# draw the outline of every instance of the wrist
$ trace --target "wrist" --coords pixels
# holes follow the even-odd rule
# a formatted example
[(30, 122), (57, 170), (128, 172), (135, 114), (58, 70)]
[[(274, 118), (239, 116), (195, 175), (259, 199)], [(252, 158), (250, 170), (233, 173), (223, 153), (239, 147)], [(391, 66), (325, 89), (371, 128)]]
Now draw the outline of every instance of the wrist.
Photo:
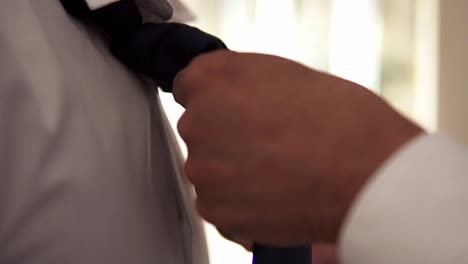
[(316, 225), (321, 229), (319, 237), (321, 242), (336, 243), (341, 229), (353, 203), (368, 181), (373, 177), (377, 170), (387, 162), (402, 147), (417, 137), (425, 132), (422, 128), (399, 115), (392, 115), (384, 122), (369, 122), (370, 126), (364, 132), (359, 142), (354, 136), (355, 141), (343, 147), (343, 151), (348, 153), (343, 155), (338, 155), (340, 160), (335, 161), (336, 165), (335, 175), (333, 177), (335, 181), (328, 197), (329, 200), (324, 202), (324, 211), (326, 216), (320, 225)]
[(369, 147), (367, 158), (362, 163), (361, 168), (357, 170), (358, 171), (347, 183), (342, 185), (343, 193), (347, 194), (343, 199), (342, 207), (338, 215), (337, 228), (333, 235), (333, 242), (337, 242), (340, 232), (347, 216), (351, 210), (351, 206), (364, 188), (368, 181), (374, 177), (375, 173), (403, 147), (422, 134), (426, 133), (422, 128), (408, 120), (403, 119), (401, 123), (392, 130), (389, 130), (375, 140), (369, 139), (369, 143), (365, 145)]

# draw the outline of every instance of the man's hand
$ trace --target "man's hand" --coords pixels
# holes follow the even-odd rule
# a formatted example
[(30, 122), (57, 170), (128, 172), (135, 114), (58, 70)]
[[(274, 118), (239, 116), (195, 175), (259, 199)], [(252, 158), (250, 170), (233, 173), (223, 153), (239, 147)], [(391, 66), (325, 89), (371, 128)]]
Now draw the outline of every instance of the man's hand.
[(185, 107), (186, 111), (179, 122), (178, 129), (188, 148), (188, 159), (185, 167), (187, 176), (195, 186), (197, 193), (197, 207), (201, 216), (225, 232), (266, 244), (291, 245), (315, 242), (336, 242), (341, 226), (353, 200), (368, 179), (393, 152), (422, 131), (419, 127), (405, 119), (370, 91), (354, 83), (312, 70), (293, 62), (277, 57), (254, 54), (245, 54), (221, 51), (200, 56), (178, 75), (174, 83), (174, 94), (177, 101)]

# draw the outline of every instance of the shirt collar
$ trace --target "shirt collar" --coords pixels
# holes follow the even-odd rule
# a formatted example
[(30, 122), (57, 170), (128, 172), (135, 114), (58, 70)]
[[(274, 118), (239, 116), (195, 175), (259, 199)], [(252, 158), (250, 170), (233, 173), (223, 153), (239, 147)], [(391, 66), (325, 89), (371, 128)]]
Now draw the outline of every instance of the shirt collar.
[[(145, 22), (156, 22), (167, 21), (172, 17), (173, 13), (173, 9), (171, 3), (167, 0), (135, 0), (135, 1), (143, 15)], [(108, 5), (120, 1), (118, 0), (84, 0), (87, 2), (88, 6), (91, 10), (96, 10), (103, 7)]]

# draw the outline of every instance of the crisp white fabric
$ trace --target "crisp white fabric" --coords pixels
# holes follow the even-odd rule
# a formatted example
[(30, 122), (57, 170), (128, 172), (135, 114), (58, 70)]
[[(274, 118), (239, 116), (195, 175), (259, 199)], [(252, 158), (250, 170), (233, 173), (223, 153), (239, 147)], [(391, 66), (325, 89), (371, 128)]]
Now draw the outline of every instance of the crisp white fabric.
[(103, 7), (108, 5), (120, 1), (118, 0), (84, 0), (86, 1), (88, 5), (91, 10), (95, 10)]
[(120, 264), (207, 264), (207, 255), (202, 228), (194, 211), (191, 189), (183, 180), (179, 153), (157, 99), (157, 89), (130, 72), (109, 53), (107, 46), (94, 30), (69, 17), (57, 0), (5, 0), (0, 11), (0, 263), (31, 264), (101, 264), (105, 263)]
[(438, 264), (442, 263), (453, 264), (468, 263), (468, 154), (467, 149), (440, 135), (425, 136), (418, 138), (407, 145), (389, 161), (382, 168), (368, 184), (355, 203), (343, 230), (340, 245), (340, 254), (343, 264)]
[[(172, 16), (173, 12), (173, 8), (168, 0), (135, 0), (144, 18), (145, 22), (160, 22), (169, 20)], [(91, 10), (95, 10), (118, 1), (120, 0), (86, 0), (87, 3)]]
[(172, 16), (173, 12), (173, 9), (170, 3), (166, 0), (135, 0), (138, 5), (143, 16), (145, 22), (160, 22), (169, 20)]
[[(166, 21), (170, 19), (171, 22), (187, 22), (191, 21), (195, 19), (194, 13), (190, 10), (186, 4), (179, 0), (135, 0), (143, 16), (145, 22), (159, 22)], [(86, 0), (87, 3), (91, 10), (95, 10), (116, 2), (120, 0)]]
[(196, 15), (194, 13), (185, 3), (180, 0), (169, 0), (169, 1), (173, 7), (174, 13), (173, 11), (173, 16), (171, 17), (170, 22), (179, 22), (179, 23), (192, 21), (196, 19)]

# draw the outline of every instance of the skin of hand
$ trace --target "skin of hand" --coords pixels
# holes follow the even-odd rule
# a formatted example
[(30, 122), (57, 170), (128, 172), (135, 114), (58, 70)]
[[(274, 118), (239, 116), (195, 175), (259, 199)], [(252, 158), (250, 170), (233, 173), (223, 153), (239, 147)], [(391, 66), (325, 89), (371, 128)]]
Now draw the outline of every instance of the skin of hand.
[(327, 244), (315, 244), (313, 245), (312, 246), (312, 264), (339, 264), (335, 246)]
[(200, 215), (224, 232), (253, 241), (280, 246), (322, 242), (335, 244), (346, 215), (358, 193), (372, 174), (401, 146), (423, 132), (421, 128), (404, 118), (376, 95), (359, 85), (306, 67), (294, 62), (274, 56), (223, 51), (216, 51), (196, 58), (174, 79), (174, 98), (187, 109), (178, 123), (178, 129), (188, 148), (188, 157), (185, 167), (186, 175), (193, 184), (197, 193), (196, 205)]

